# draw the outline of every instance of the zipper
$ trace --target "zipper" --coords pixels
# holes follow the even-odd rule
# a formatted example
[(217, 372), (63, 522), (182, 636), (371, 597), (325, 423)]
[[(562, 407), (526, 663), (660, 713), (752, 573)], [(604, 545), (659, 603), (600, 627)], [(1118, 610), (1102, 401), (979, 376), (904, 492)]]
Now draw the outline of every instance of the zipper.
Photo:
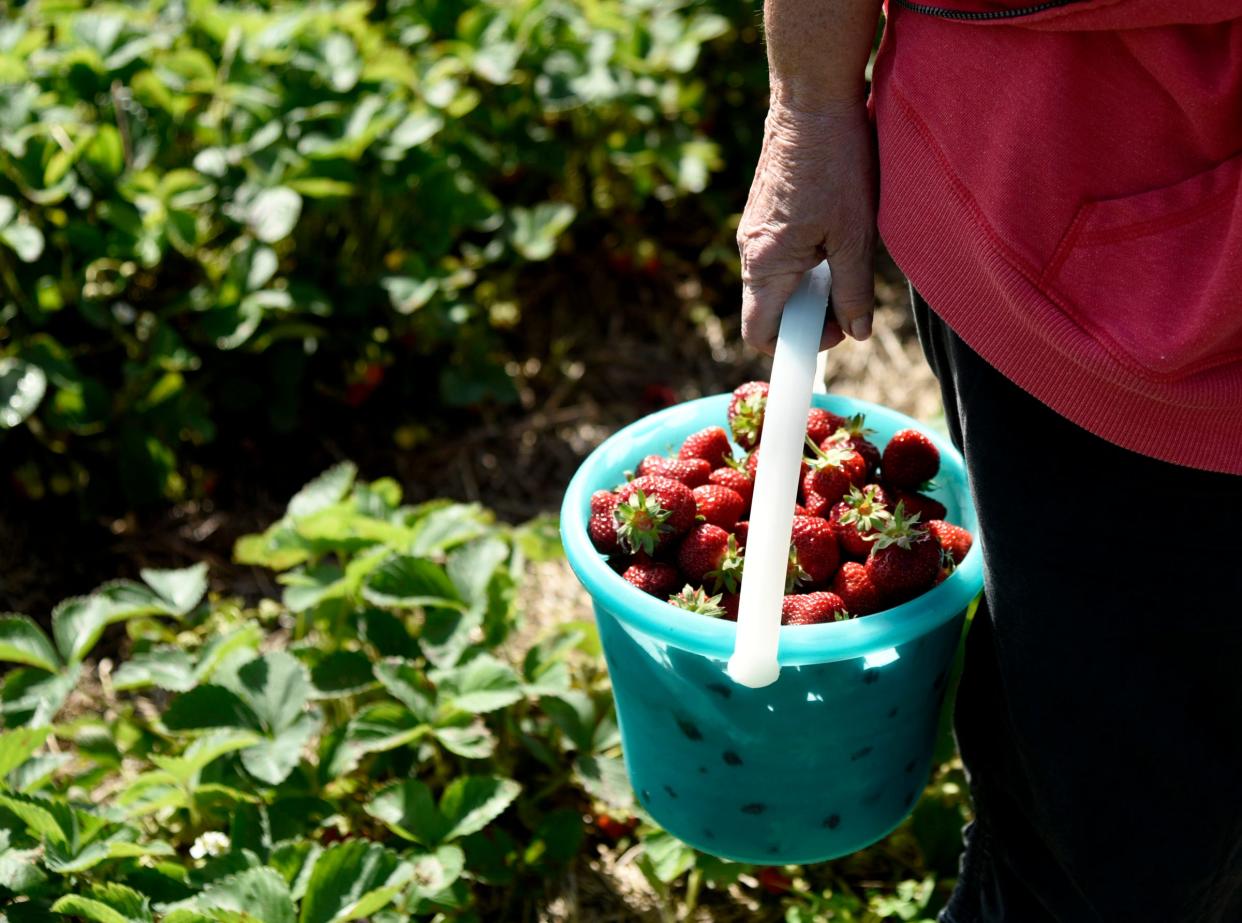
[(894, 0), (902, 7), (918, 13), (953, 20), (980, 21), (1024, 17), (1055, 8), (1082, 2), (1082, 0), (1051, 0), (1014, 10), (1002, 11), (962, 11), (933, 6), (904, 0)]

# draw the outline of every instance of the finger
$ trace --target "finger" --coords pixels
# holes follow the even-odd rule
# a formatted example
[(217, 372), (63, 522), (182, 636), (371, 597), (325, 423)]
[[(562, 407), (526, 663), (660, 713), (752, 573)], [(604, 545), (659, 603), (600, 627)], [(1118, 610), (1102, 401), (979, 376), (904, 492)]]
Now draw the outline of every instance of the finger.
[(742, 335), (745, 342), (760, 352), (770, 355), (774, 352), (782, 311), (786, 303), (797, 288), (802, 278), (802, 273), (785, 273), (744, 282), (742, 301)]
[(859, 341), (867, 339), (871, 332), (872, 315), (874, 308), (874, 280), (871, 253), (848, 257), (839, 254), (829, 259), (832, 276), (830, 303), (833, 315), (843, 331)]
[(819, 349), (822, 351), (834, 347), (844, 340), (845, 335), (838, 323), (830, 317), (826, 320), (821, 338)]

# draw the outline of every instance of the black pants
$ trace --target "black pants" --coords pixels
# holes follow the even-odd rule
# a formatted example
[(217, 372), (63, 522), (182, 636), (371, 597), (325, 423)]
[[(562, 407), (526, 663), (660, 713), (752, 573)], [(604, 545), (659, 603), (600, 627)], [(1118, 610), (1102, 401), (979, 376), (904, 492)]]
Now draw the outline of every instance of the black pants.
[(967, 463), (985, 561), (985, 600), (970, 629), (954, 724), (977, 815), (967, 830), (959, 884), (941, 918), (946, 923), (1239, 923), (1242, 919), (1242, 478), (1166, 464), (1104, 442), (1056, 414), (989, 367), (915, 295), (914, 308), (922, 346), (941, 384), (950, 430)]

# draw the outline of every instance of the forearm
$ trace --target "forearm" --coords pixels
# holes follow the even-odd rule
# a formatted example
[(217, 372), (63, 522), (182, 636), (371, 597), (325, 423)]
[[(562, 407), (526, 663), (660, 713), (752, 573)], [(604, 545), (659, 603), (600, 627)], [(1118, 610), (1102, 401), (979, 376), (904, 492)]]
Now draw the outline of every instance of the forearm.
[(773, 101), (788, 109), (814, 111), (837, 104), (862, 102), (865, 95), (865, 68), (872, 46), (882, 0), (765, 0), (764, 12), (766, 41)]

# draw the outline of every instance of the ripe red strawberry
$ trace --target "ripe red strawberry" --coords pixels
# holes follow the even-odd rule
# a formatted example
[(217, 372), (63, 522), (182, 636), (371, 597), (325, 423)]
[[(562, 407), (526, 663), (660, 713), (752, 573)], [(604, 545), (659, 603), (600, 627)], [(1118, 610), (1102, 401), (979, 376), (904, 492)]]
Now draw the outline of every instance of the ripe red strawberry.
[(865, 426), (865, 418), (863, 414), (857, 414), (850, 417), (840, 429), (844, 431), (847, 444), (861, 455), (866, 463), (868, 472), (866, 480), (872, 480), (881, 463), (881, 451), (866, 437), (876, 431)]
[(726, 616), (725, 610), (720, 604), (722, 598), (720, 594), (710, 596), (701, 588), (696, 588), (686, 585), (680, 592), (669, 597), (669, 603), (675, 607), (688, 612), (696, 613), (718, 618)]
[(728, 436), (723, 428), (714, 425), (692, 434), (685, 439), (677, 455), (683, 459), (698, 458), (706, 460), (713, 469), (723, 466), (727, 459), (732, 459), (732, 451)]
[(805, 462), (805, 469), (801, 480), (804, 498), (814, 493), (829, 503), (835, 503), (846, 493), (856, 477), (861, 473), (862, 459), (853, 450), (841, 445), (825, 442), (825, 448), (808, 443), (813, 455)]
[(742, 577), (743, 557), (735, 538), (723, 529), (710, 523), (698, 523), (683, 539), (677, 553), (677, 562), (683, 576), (692, 584), (702, 584), (715, 592), (725, 591), (736, 592)]
[(769, 894), (781, 894), (790, 891), (793, 884), (792, 879), (777, 868), (769, 866), (759, 869), (756, 873), (756, 879), (762, 888)]
[(812, 491), (808, 491), (804, 490), (805, 510), (807, 515), (825, 518), (829, 516), (834, 504), (826, 498)]
[(856, 616), (868, 615), (878, 611), (883, 607), (880, 592), (873, 582), (865, 566), (860, 563), (848, 561), (843, 563), (832, 581), (831, 590), (841, 598), (849, 612)]
[(623, 579), (647, 593), (664, 599), (674, 590), (680, 581), (677, 569), (670, 564), (653, 560), (645, 555), (638, 555), (621, 575)]
[(590, 507), (591, 513), (588, 524), (588, 534), (595, 548), (603, 554), (613, 554), (620, 549), (616, 529), (616, 523), (614, 512), (621, 498), (614, 491), (599, 490), (591, 496)]
[(711, 471), (708, 478), (708, 483), (715, 484), (730, 488), (739, 494), (743, 500), (743, 515), (749, 510), (754, 488), (754, 479), (743, 470), (728, 464), (725, 466)]
[(963, 561), (973, 544), (973, 539), (969, 531), (957, 525), (940, 520), (936, 519), (927, 522), (927, 529), (936, 540), (939, 545), (952, 559), (955, 565)]
[(839, 548), (835, 532), (830, 524), (822, 518), (811, 516), (794, 516), (790, 542), (796, 555), (797, 565), (805, 575), (805, 583), (820, 584), (829, 580), (836, 571), (839, 561)]
[(642, 476), (622, 486), (616, 490), (620, 500), (613, 515), (617, 522), (617, 536), (622, 547), (632, 552), (642, 551), (652, 554), (670, 545), (690, 528), (696, 516), (695, 500), (690, 488), (679, 482), (658, 476)]
[(759, 443), (768, 392), (768, 382), (752, 381), (739, 386), (733, 392), (728, 411), (728, 422), (735, 441), (744, 449), (749, 450)]
[(835, 529), (842, 551), (848, 556), (861, 561), (871, 552), (871, 543), (868, 538), (889, 518), (890, 514), (883, 500), (883, 490), (877, 485), (867, 485), (862, 491), (853, 486), (847, 495), (832, 508), (829, 518)]
[(724, 610), (724, 614), (722, 617), (724, 620), (736, 622), (738, 619), (738, 613), (740, 601), (740, 594), (736, 593), (724, 592), (721, 598), (721, 605)]
[(812, 407), (808, 413), (807, 436), (815, 445), (819, 445), (827, 438), (844, 426), (847, 422), (845, 418), (820, 408)]
[(638, 824), (638, 818), (631, 818), (627, 820), (619, 820), (605, 813), (601, 813), (596, 816), (596, 825), (602, 834), (611, 840), (615, 841), (632, 833)]
[(736, 523), (734, 530), (734, 534), (739, 546), (744, 549), (748, 538), (749, 520), (743, 520)]
[(639, 465), (636, 473), (641, 476), (659, 476), (678, 481), (692, 488), (705, 484), (712, 470), (711, 464), (704, 459), (695, 458), (691, 459), (669, 458), (658, 455), (647, 455)]
[(729, 488), (714, 484), (708, 484), (694, 488), (692, 492), (695, 498), (698, 514), (707, 522), (717, 525), (726, 530), (733, 530), (745, 505), (743, 499), (739, 494)]
[(919, 515), (921, 521), (925, 523), (935, 519), (945, 519), (947, 512), (946, 507), (937, 500), (923, 494), (896, 487), (888, 487), (887, 491), (891, 508), (898, 503), (903, 503), (908, 513)]
[(816, 624), (847, 619), (849, 615), (841, 598), (836, 593), (820, 591), (806, 594), (791, 594), (783, 596), (781, 625), (801, 625)]
[(932, 586), (940, 568), (940, 546), (927, 529), (918, 523), (918, 514), (908, 515), (900, 502), (892, 512), (891, 517), (875, 538), (872, 550), (865, 564), (868, 572), (886, 604), (894, 605), (912, 598)]
[(894, 434), (884, 449), (881, 462), (884, 483), (913, 490), (939, 472), (940, 460), (939, 451), (927, 436), (913, 429), (903, 429)]

